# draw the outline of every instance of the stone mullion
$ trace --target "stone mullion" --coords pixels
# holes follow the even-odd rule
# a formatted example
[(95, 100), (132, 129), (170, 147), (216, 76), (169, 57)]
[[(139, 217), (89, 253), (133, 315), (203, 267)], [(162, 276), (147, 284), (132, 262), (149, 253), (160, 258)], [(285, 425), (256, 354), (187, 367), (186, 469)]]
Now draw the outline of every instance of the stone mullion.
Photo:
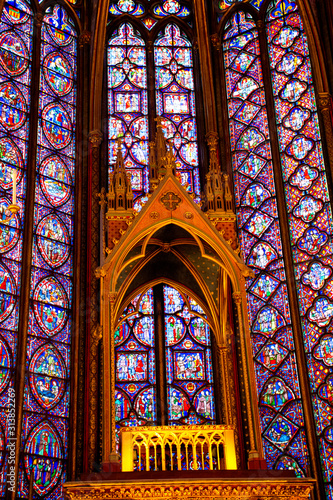
[(161, 425), (163, 426), (168, 424), (167, 388), (166, 379), (165, 341), (164, 314), (164, 308), (163, 285), (161, 284), (153, 288), (154, 298), (154, 313), (155, 331), (156, 359), (155, 363), (156, 369), (156, 377), (157, 415), (157, 425)]

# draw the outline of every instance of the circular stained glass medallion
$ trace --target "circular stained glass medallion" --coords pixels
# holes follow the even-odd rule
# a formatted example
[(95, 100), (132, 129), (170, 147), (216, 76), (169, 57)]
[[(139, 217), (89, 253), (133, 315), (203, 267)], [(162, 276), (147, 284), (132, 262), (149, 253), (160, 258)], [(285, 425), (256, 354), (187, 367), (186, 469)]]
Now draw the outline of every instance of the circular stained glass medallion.
[(68, 94), (72, 90), (73, 86), (73, 72), (67, 60), (63, 55), (58, 52), (54, 52), (46, 56), (43, 64), (45, 77), (49, 85), (52, 89), (57, 95), (62, 96)]
[(38, 402), (43, 408), (49, 409), (53, 407), (59, 402), (63, 395), (65, 390), (65, 386), (66, 370), (64, 362), (58, 350), (49, 345), (45, 344), (36, 351), (32, 358), (29, 369), (30, 374), (29, 379), (31, 391)]
[(14, 76), (22, 74), (27, 68), (29, 63), (27, 55), (27, 51), (24, 43), (20, 37), (16, 33), (4, 32), (0, 37), (0, 62), (6, 71), (9, 75)]
[(48, 157), (42, 162), (40, 170), (41, 174), (41, 185), (44, 195), (51, 204), (56, 207), (61, 206), (69, 200), (71, 193), (70, 187), (71, 183), (71, 176), (67, 167), (63, 161), (57, 156), (53, 155)]
[(34, 293), (34, 310), (38, 324), (43, 331), (49, 335), (54, 335), (62, 329), (67, 319), (67, 311), (64, 309), (68, 307), (68, 301), (66, 293), (59, 281), (50, 276), (41, 280), (36, 287)]
[(42, 219), (38, 225), (37, 230), (37, 242), (39, 250), (47, 264), (52, 267), (59, 267), (66, 261), (70, 253), (70, 249), (69, 245), (70, 241), (68, 232), (63, 222), (55, 214), (50, 214)]
[(44, 133), (53, 147), (57, 149), (63, 149), (71, 142), (72, 136), (72, 126), (70, 118), (68, 114), (62, 105), (57, 103), (51, 103), (45, 107), (42, 113), (42, 124)]
[(0, 122), (4, 127), (6, 129), (11, 131), (20, 128), (25, 120), (26, 110), (26, 106), (24, 98), (20, 91), (12, 82), (6, 82), (0, 85)]

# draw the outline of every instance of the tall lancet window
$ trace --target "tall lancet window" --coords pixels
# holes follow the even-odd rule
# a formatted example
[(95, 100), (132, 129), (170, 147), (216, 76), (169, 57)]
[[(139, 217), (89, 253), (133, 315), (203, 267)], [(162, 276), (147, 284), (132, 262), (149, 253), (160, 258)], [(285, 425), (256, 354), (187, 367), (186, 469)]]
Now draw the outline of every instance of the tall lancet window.
[[(148, 2), (141, 3), (132, 1), (124, 2), (120, 0), (115, 3), (111, 3), (109, 9), (109, 22), (111, 30), (108, 45), (108, 66), (107, 70), (108, 100), (108, 152), (109, 172), (113, 172), (116, 156), (116, 139), (122, 137), (122, 148), (125, 166), (130, 177), (134, 196), (134, 208), (139, 212), (147, 199), (149, 188), (149, 141), (154, 141), (156, 126), (155, 119), (159, 117), (168, 146), (172, 148), (176, 161), (176, 174), (183, 185), (199, 202), (201, 189), (199, 176), (194, 66), (192, 44), (189, 36), (176, 22), (177, 17), (191, 25), (192, 14), (186, 2), (182, 2), (167, 0), (151, 7)], [(123, 13), (134, 17), (135, 22), (116, 23), (117, 28), (112, 30), (112, 25)], [(174, 16), (172, 23), (165, 25), (165, 18), (170, 15)], [(137, 28), (138, 21), (141, 21), (142, 29)], [(161, 23), (164, 29), (158, 28)]]
[[(333, 446), (331, 418), (333, 405), (331, 394), (333, 377), (332, 366), (333, 338), (330, 332), (333, 314), (332, 274), (332, 216), (324, 162), (308, 43), (303, 24), (296, 2), (291, 0), (274, 0), (267, 4), (259, 0), (250, 0), (251, 4), (259, 11), (257, 16), (253, 8), (239, 10), (228, 15), (227, 10), (233, 2), (224, 0), (220, 3), (219, 19), (223, 19), (223, 43), (230, 130), (230, 138), (239, 234), (242, 251), (247, 264), (255, 270), (255, 278), (247, 282), (249, 316), (252, 329), (253, 352), (256, 372), (262, 431), (267, 463), (272, 468), (293, 468), (300, 477), (312, 471), (303, 430), (305, 401), (310, 393), (306, 421), (314, 421), (317, 435), (315, 441), (322, 466), (322, 478), (326, 488), (327, 498), (332, 498)], [(259, 45), (267, 51), (268, 59), (262, 75)], [(265, 24), (260, 45), (257, 28), (257, 19)], [(268, 94), (274, 105), (267, 117), (266, 104)], [(288, 300), (288, 295), (298, 307), (292, 309)], [(276, 185), (281, 192), (277, 203)], [(286, 221), (285, 227), (279, 224), (279, 218)], [(273, 146), (276, 154), (272, 163)]]
[[(62, 485), (65, 480), (68, 455), (69, 394), (70, 378), (73, 289), (74, 201), (76, 141), (75, 135), (77, 87), (76, 83), (77, 31), (74, 23), (64, 7), (56, 4), (46, 8), (41, 27), (32, 22), (34, 6), (23, 0), (10, 0), (5, 3), (0, 23), (1, 48), (0, 53), (0, 298), (0, 452), (1, 498), (5, 493), (6, 486), (14, 492), (13, 467), (16, 446), (20, 448), (18, 468), (17, 495), (27, 499), (31, 474), (34, 494), (40, 498), (59, 499), (63, 497)], [(19, 378), (16, 369), (19, 359), (24, 359), (24, 393), (14, 395), (14, 380)], [(30, 289), (29, 315), (23, 315), (19, 309), (22, 282)], [(15, 408), (15, 417), (23, 423), (16, 436), (14, 423), (7, 416), (11, 408)], [(31, 255), (27, 240), (22, 241), (22, 232), (32, 244), (32, 261), (23, 262), (23, 256)], [(30, 105), (32, 93), (38, 96), (38, 109)], [(32, 64), (40, 69), (31, 80)], [(35, 197), (25, 195), (28, 185)], [(33, 46), (32, 40), (37, 40), (38, 45)], [(35, 36), (40, 29), (41, 37)]]
[(135, 196), (142, 196), (149, 191), (148, 176), (148, 117), (147, 84), (146, 53), (145, 43), (143, 39), (130, 23), (123, 23), (109, 40), (108, 49), (108, 100), (109, 122), (109, 163), (111, 172), (117, 155), (117, 138), (123, 137), (123, 154), (125, 167), (130, 174), (132, 187)]
[(254, 269), (255, 277), (247, 281), (249, 319), (252, 326), (252, 338), (254, 346), (260, 413), (266, 457), (269, 467), (283, 467), (286, 457), (291, 456), (297, 459), (297, 473), (303, 475), (307, 469), (307, 447), (304, 430), (304, 421), (292, 331), (289, 299), (286, 285), (285, 266), (282, 249), (281, 230), (278, 215), (270, 140), (257, 30), (252, 16), (241, 11), (232, 16), (226, 27), (223, 42), (230, 124), (230, 133), (239, 236), (243, 254), (248, 265)]
[(162, 124), (165, 136), (173, 145), (174, 152), (176, 156), (176, 173), (183, 185), (190, 191), (200, 197), (200, 187), (198, 163), (198, 153), (196, 123), (196, 109), (194, 89), (193, 66), (193, 60), (191, 44), (185, 34), (181, 32), (177, 24), (170, 24), (158, 35), (154, 49), (156, 96), (156, 106), (157, 116), (163, 116)]
[[(287, 209), (292, 256), (307, 366), (311, 382), (311, 396), (321, 459), (326, 481), (331, 481), (333, 472), (333, 427), (331, 426), (332, 406), (331, 390), (333, 378), (332, 366), (333, 338), (331, 333), (333, 312), (333, 253), (332, 240), (333, 232), (332, 215), (323, 155), (307, 40), (300, 15), (294, 2), (290, 2), (288, 8), (283, 10), (277, 2), (271, 2), (268, 7), (266, 18), (266, 29), (277, 126), (286, 204)], [(327, 484), (327, 492), (330, 499), (333, 495), (333, 484)]]
[[(4, 7), (0, 23), (0, 178), (0, 273), (1, 277), (0, 292), (0, 442), (0, 495), (4, 496), (8, 467), (9, 437), (16, 437), (9, 434), (9, 421), (6, 417), (9, 406), (13, 409), (15, 405), (14, 382), (14, 374), (17, 362), (17, 348), (19, 321), (19, 299), (21, 283), (24, 217), (25, 213), (26, 183), (28, 152), (28, 141), (30, 126), (30, 102), (31, 60), (33, 48), (33, 14), (29, 4), (23, 0), (16, 2), (7, 2)], [(15, 214), (10, 212), (9, 207), (13, 202), (13, 176), (16, 176), (16, 185), (17, 203), (21, 209)]]

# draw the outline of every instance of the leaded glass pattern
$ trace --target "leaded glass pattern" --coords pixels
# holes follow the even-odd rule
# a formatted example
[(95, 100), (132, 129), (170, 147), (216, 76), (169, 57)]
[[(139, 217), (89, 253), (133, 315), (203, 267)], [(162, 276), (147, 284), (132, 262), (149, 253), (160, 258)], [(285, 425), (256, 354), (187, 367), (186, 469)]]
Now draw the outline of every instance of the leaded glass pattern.
[(156, 381), (155, 348), (154, 301), (153, 290), (149, 289), (146, 293), (138, 296), (129, 304), (123, 314), (121, 322), (116, 330), (114, 337), (115, 349), (116, 388), (115, 401), (117, 427), (123, 426), (156, 425)]
[(108, 105), (109, 141), (108, 145), (109, 167), (110, 173), (116, 160), (117, 150), (117, 138), (123, 137), (122, 148), (125, 167), (131, 176), (131, 181), (134, 197), (141, 196), (148, 191), (148, 119), (146, 54), (145, 41), (130, 23), (123, 23), (110, 39), (108, 46)]
[(166, 0), (150, 5), (150, 3), (145, 0), (142, 1), (142, 3), (134, 0), (117, 0), (117, 2), (111, 1), (109, 7), (109, 23), (114, 16), (119, 16), (125, 14), (138, 18), (149, 31), (156, 23), (157, 20), (172, 15), (188, 21), (190, 25), (191, 8), (188, 2), (180, 2), (177, 0)]
[(182, 424), (215, 423), (215, 409), (211, 352), (210, 329), (203, 311), (192, 299), (184, 300), (183, 296), (175, 289), (169, 286), (163, 286), (164, 302), (166, 362), (169, 424)]
[[(14, 410), (15, 406), (13, 396), (13, 376), (16, 365), (19, 310), (18, 300), (20, 292), (21, 279), (22, 239), (26, 191), (26, 176), (28, 149), (30, 98), (31, 65), (33, 21), (30, 6), (23, 0), (10, 0), (5, 3), (0, 22), (0, 496), (4, 495), (6, 476), (8, 470), (7, 457), (9, 450), (15, 445), (14, 436), (8, 432), (8, 424), (14, 424), (7, 418)], [(21, 208), (15, 216), (7, 209), (13, 200), (13, 173), (17, 176), (17, 203)]]
[(156, 397), (159, 393), (159, 383), (156, 379), (156, 362), (163, 366), (167, 389), (168, 425), (211, 423), (215, 423), (215, 409), (210, 329), (203, 310), (191, 297), (182, 294), (174, 288), (164, 285), (161, 305), (164, 312), (164, 327), (162, 343), (166, 353), (165, 360), (159, 358), (155, 352), (158, 342), (155, 321), (154, 301), (157, 301), (153, 288), (136, 298), (126, 307), (114, 336), (115, 347), (116, 407), (116, 415), (117, 427), (123, 426), (156, 425), (161, 416), (157, 414)]
[(31, 282), (31, 294), (27, 348), (27, 374), (25, 390), (22, 437), (22, 447), (24, 451), (24, 460), (19, 471), (19, 495), (28, 496), (28, 479), (31, 467), (34, 475), (34, 490), (37, 495), (50, 499), (62, 499), (62, 484), (66, 479), (66, 464), (68, 441), (70, 356), (72, 317), (71, 309), (72, 304), (74, 204), (76, 85), (76, 56), (77, 44), (75, 27), (62, 6), (56, 5), (46, 10), (41, 32), (41, 63), (37, 155), (37, 174), (35, 195), (33, 256)]
[(310, 381), (313, 408), (320, 448), (320, 454), (327, 490), (327, 498), (333, 498), (332, 478), (333, 472), (333, 445), (331, 420), (333, 402), (331, 397), (332, 375), (332, 360), (333, 338), (330, 332), (330, 327), (333, 314), (333, 286), (332, 271), (333, 255), (332, 238), (333, 232), (332, 217), (323, 157), (308, 45), (302, 22), (295, 1), (272, 1), (267, 8), (266, 27), (280, 152), (293, 261), (308, 370)]
[(156, 101), (156, 110), (157, 116), (163, 117), (162, 123), (165, 136), (172, 145), (176, 160), (176, 174), (187, 190), (195, 194), (198, 200), (200, 195), (200, 185), (198, 163), (197, 129), (196, 120), (196, 105), (195, 100), (192, 47), (189, 40), (176, 24), (172, 23), (167, 25), (163, 31), (159, 33), (154, 45), (155, 73)]
[(250, 15), (240, 11), (232, 16), (227, 25), (223, 40), (224, 61), (226, 74), (230, 134), (238, 230), (242, 254), (248, 266), (254, 270), (255, 277), (247, 279), (247, 298), (258, 393), (259, 409), (266, 460), (269, 468), (289, 468), (288, 463), (301, 476), (306, 474), (308, 463), (303, 414), (292, 329), (279, 222), (268, 125), (265, 95), (263, 83), (258, 34), (254, 20)]

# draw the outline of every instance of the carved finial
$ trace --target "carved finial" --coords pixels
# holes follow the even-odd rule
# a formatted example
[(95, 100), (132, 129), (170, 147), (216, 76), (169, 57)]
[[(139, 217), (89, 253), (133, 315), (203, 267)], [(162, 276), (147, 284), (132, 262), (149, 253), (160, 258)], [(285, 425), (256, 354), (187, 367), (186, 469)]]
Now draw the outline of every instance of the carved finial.
[(99, 130), (94, 130), (90, 132), (88, 136), (89, 141), (92, 145), (93, 148), (95, 148), (99, 147), (103, 139), (103, 135), (101, 131)]
[(99, 203), (101, 206), (102, 210), (104, 210), (106, 203), (107, 205), (106, 196), (106, 191), (104, 187), (103, 186), (100, 193), (96, 193), (96, 198), (97, 196), (100, 200)]
[(167, 152), (164, 160), (165, 162), (166, 173), (175, 175), (176, 167), (175, 161), (175, 157), (173, 153), (173, 148), (172, 143), (169, 142), (169, 148)]
[(218, 134), (212, 131), (206, 135), (209, 151), (210, 158), (209, 163), (209, 171), (206, 177), (207, 181), (205, 190), (206, 194), (206, 204), (210, 213), (220, 213), (225, 212), (225, 208), (223, 192), (223, 187), (222, 174), (217, 154), (218, 138)]
[(123, 173), (125, 172), (125, 168), (124, 163), (122, 152), (122, 138), (120, 137), (118, 138), (117, 139), (117, 153), (116, 160), (115, 171), (120, 171)]
[(91, 42), (92, 34), (90, 31), (86, 30), (83, 30), (79, 36), (79, 46), (82, 47), (85, 45), (90, 44)]
[(224, 195), (226, 210), (228, 212), (233, 212), (232, 201), (232, 196), (229, 183), (229, 175), (225, 173), (223, 174), (224, 182)]

